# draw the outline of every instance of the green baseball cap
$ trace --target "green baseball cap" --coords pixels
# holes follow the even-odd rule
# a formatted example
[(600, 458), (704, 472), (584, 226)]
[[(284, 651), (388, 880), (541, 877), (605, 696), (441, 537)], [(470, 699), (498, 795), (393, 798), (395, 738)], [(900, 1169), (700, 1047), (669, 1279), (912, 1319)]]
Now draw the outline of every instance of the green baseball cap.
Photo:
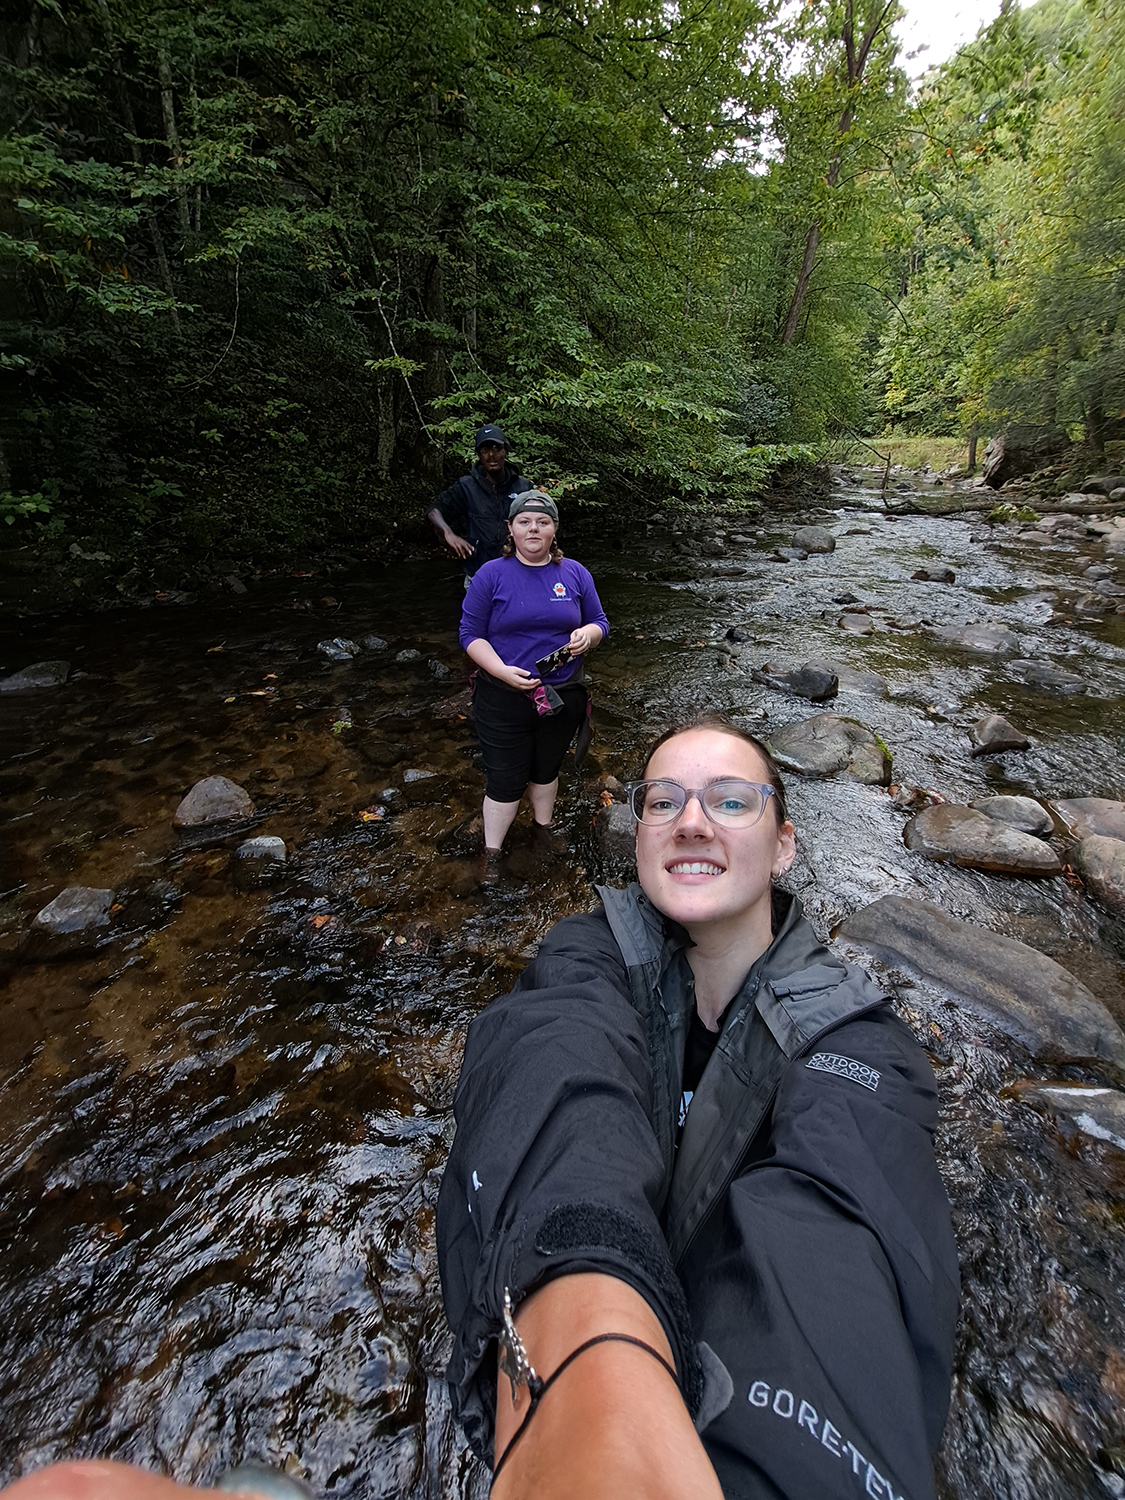
[(548, 514), (557, 525), (559, 518), (557, 506), (553, 499), (541, 490), (530, 490), (515, 497), (511, 504), (508, 514), (509, 521), (522, 512), (538, 512)]

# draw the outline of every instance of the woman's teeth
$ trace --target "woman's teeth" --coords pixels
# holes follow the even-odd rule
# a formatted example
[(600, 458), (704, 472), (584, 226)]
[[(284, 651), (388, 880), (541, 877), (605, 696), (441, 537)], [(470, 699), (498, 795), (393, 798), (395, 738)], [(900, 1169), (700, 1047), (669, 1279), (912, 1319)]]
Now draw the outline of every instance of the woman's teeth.
[(671, 873), (718, 875), (723, 874), (723, 868), (708, 862), (684, 862), (675, 864), (669, 867)]

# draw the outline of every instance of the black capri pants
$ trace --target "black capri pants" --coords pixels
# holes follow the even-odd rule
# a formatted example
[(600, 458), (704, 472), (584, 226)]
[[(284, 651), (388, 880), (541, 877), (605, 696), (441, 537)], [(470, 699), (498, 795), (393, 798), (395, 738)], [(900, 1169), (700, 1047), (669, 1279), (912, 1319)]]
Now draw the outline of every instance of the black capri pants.
[(540, 715), (529, 695), (504, 687), (481, 669), (477, 674), (473, 694), (473, 716), (484, 763), (487, 797), (498, 802), (519, 802), (529, 783), (546, 786), (555, 780), (566, 752), (587, 712), (587, 690), (581, 682), (569, 682), (555, 688), (564, 706), (554, 716)]

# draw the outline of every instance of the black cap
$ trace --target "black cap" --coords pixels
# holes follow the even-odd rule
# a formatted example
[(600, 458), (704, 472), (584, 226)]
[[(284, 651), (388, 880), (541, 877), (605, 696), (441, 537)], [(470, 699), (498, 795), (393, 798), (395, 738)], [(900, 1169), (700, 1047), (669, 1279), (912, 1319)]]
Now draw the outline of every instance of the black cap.
[(483, 445), (489, 443), (498, 444), (506, 449), (508, 445), (504, 432), (498, 427), (494, 425), (485, 425), (476, 432), (475, 439), (475, 448), (478, 452)]

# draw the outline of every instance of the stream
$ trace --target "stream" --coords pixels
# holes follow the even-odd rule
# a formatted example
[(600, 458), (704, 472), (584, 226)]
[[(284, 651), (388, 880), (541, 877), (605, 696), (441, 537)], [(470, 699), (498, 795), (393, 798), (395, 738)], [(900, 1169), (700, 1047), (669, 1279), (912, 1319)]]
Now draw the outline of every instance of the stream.
[[(318, 1495), (393, 1500), (479, 1500), (488, 1484), (451, 1424), (442, 1377), (447, 1348), (433, 1238), (434, 1203), (452, 1128), (451, 1102), (466, 1027), (481, 1007), (508, 987), (553, 921), (590, 905), (605, 862), (593, 829), (601, 777), (638, 775), (645, 742), (674, 716), (717, 708), (763, 736), (824, 709), (861, 719), (893, 752), (895, 783), (939, 789), (951, 802), (1002, 792), (1037, 797), (1125, 797), (1125, 615), (1081, 607), (1080, 559), (1101, 554), (1096, 535), (1033, 536), (1021, 523), (894, 512), (939, 492), (853, 470), (809, 519), (835, 533), (835, 552), (777, 561), (795, 520), (702, 522), (661, 512), (613, 544), (588, 519), (563, 544), (593, 570), (613, 633), (590, 661), (597, 735), (582, 777), (565, 767), (558, 814), (569, 852), (553, 862), (532, 850), (527, 808), (513, 831), (504, 881), (482, 892), (471, 876), (481, 789), (456, 628), (462, 590), (451, 562), (437, 555), (367, 575), (262, 579), (245, 593), (190, 605), (5, 623), (0, 629), (2, 670), (60, 657), (73, 667), (64, 687), (0, 697), (0, 983), (0, 1483), (64, 1456), (116, 1456), (201, 1484), (246, 1459), (302, 1474)], [(1024, 1103), (1013, 1085), (1027, 1079), (1106, 1082), (1078, 1068), (1041, 1067), (1000, 1030), (889, 963), (870, 962), (931, 1054), (942, 1090), (939, 1160), (952, 1198), (965, 1289), (952, 1409), (938, 1468), (941, 1500), (1079, 1500), (1125, 1493), (1125, 1151), (1060, 1127)], [(902, 813), (882, 787), (786, 776), (800, 853), (789, 880), (821, 935), (882, 895), (917, 896), (1055, 958), (1125, 1022), (1123, 927), (1070, 876), (1026, 880), (931, 862), (904, 847)], [(195, 780), (224, 774), (251, 793), (257, 831), (284, 838), (290, 858), (275, 885), (249, 890), (234, 878), (232, 837), (175, 832), (174, 808)], [(114, 888), (115, 922), (99, 945), (55, 959), (26, 946), (30, 919), (66, 885)], [(1017, 681), (1008, 659), (940, 643), (930, 627), (971, 622), (1011, 629), (1025, 657), (1076, 673), (1086, 691), (1062, 695)], [(883, 676), (887, 696), (843, 690), (832, 704), (812, 704), (755, 681), (751, 669), (826, 660)], [(1032, 739), (1027, 752), (971, 758), (967, 728), (988, 711), (1003, 713)], [(388, 646), (333, 664), (316, 643), (375, 634)], [(839, 625), (847, 594), (871, 609), (873, 633), (852, 636)], [(915, 581), (915, 571), (951, 567), (955, 583)]]

